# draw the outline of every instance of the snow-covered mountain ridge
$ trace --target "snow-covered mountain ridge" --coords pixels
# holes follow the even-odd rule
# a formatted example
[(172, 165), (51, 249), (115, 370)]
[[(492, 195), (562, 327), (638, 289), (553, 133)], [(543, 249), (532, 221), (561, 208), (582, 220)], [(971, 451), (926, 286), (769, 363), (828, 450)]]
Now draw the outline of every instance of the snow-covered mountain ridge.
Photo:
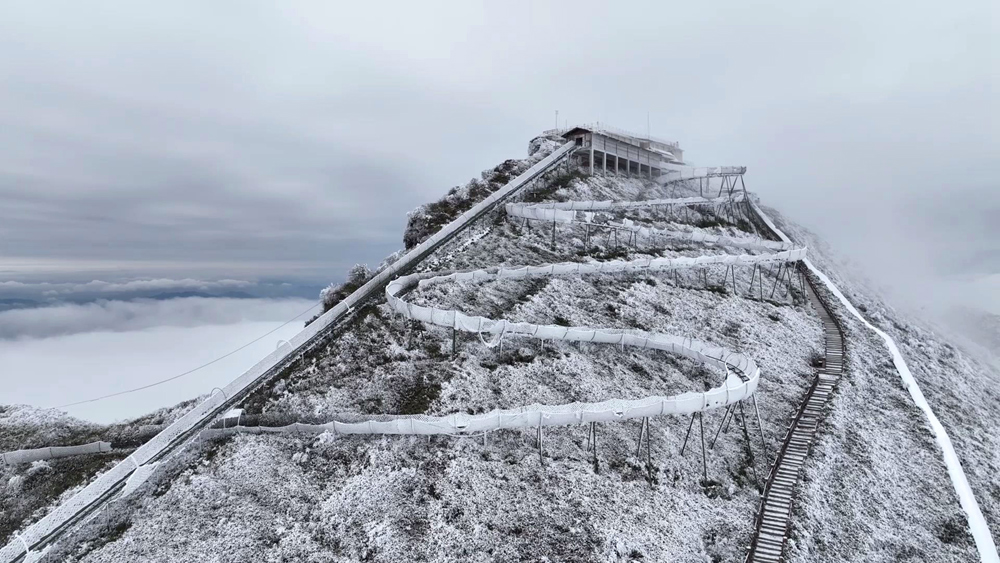
[[(62, 555), (89, 561), (152, 557), (163, 560), (300, 559), (319, 561), (379, 560), (705, 560), (729, 561), (742, 557), (756, 505), (755, 472), (767, 471), (758, 448), (753, 459), (735, 428), (723, 433), (711, 452), (708, 482), (701, 482), (701, 456), (689, 446), (684, 457), (678, 455), (689, 421), (665, 418), (650, 422), (651, 468), (635, 455), (638, 421), (600, 425), (595, 453), (586, 451), (590, 438), (582, 426), (546, 431), (543, 460), (539, 459), (533, 432), (503, 431), (485, 443), (468, 439), (307, 437), (238, 435), (210, 442), (176, 460), (149, 483), (147, 493), (119, 506), (104, 527), (84, 531), (95, 539)], [(500, 353), (474, 338), (461, 338), (453, 359), (450, 330), (405, 322), (384, 303), (369, 307), (352, 327), (247, 403), (248, 415), (323, 420), (345, 415), (477, 413), (539, 402), (559, 403), (664, 394), (710, 386), (711, 374), (686, 361), (657, 352), (561, 342), (516, 342)], [(848, 321), (849, 369), (811, 463), (792, 556), (802, 560), (896, 560), (907, 555), (947, 562), (975, 557), (959, 507), (933, 441), (894, 372), (882, 344)], [(759, 364), (764, 441), (773, 447), (809, 381), (810, 361), (820, 343), (820, 325), (801, 295), (783, 290), (785, 299), (750, 300), (724, 288), (721, 269), (709, 270), (710, 282), (653, 272), (626, 272), (571, 278), (500, 280), (482, 285), (457, 284), (415, 289), (411, 297), (421, 303), (523, 322), (679, 333), (744, 352)], [(644, 241), (631, 247), (600, 239), (587, 248), (579, 229), (561, 228), (552, 244), (551, 225), (522, 225), (499, 216), (443, 248), (421, 268), (426, 272), (573, 261), (681, 257), (738, 251), (689, 241)], [(636, 200), (670, 196), (658, 185), (643, 180), (576, 176), (534, 197), (549, 200)], [(992, 494), (985, 476), (998, 467), (996, 458), (970, 459), (970, 450), (997, 444), (979, 416), (992, 414), (985, 398), (968, 421), (972, 436), (948, 426), (975, 488)], [(638, 218), (650, 225), (735, 237), (750, 237), (709, 212), (678, 216), (642, 210)], [(900, 342), (949, 370), (980, 369), (957, 350), (929, 345), (930, 337), (921, 331)], [(914, 369), (932, 401), (963, 396), (946, 381)], [(809, 234), (785, 223), (781, 227), (817, 254)], [(875, 298), (850, 294), (875, 315), (883, 310)], [(984, 512), (996, 523), (996, 505), (979, 494)], [(706, 417), (706, 430), (714, 433), (722, 411)], [(743, 269), (733, 283), (744, 289), (751, 273)], [(816, 262), (829, 273), (832, 265), (822, 249)], [(937, 411), (965, 408), (946, 402)]]

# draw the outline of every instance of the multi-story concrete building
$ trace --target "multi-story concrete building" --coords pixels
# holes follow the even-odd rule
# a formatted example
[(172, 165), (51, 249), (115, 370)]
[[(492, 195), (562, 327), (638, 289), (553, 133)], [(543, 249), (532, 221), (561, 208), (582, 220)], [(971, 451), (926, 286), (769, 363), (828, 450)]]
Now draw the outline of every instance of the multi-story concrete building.
[(665, 141), (647, 136), (643, 137), (630, 133), (601, 126), (584, 125), (571, 128), (561, 133), (564, 138), (574, 141), (581, 148), (574, 157), (579, 165), (591, 173), (614, 174), (654, 178), (665, 172), (670, 164), (676, 165), (683, 164), (683, 152), (678, 143)]

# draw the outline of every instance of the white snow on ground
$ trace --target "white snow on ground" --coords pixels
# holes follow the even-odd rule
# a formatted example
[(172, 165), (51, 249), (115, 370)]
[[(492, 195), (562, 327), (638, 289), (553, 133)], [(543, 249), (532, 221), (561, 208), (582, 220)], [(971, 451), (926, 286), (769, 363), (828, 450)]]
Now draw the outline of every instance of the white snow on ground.
[(53, 459), (33, 464), (0, 465), (0, 532), (0, 541), (6, 541), (27, 522), (36, 521), (77, 492), (86, 484), (128, 455), (132, 450), (120, 440), (134, 437), (146, 427), (155, 428), (180, 416), (194, 405), (198, 399), (162, 409), (130, 422), (109, 426), (95, 424), (70, 417), (65, 412), (54, 409), (42, 409), (21, 405), (0, 406), (0, 451), (80, 444), (98, 440), (110, 440), (116, 448), (109, 452)]
[[(850, 313), (866, 327), (874, 332), (882, 339), (889, 350), (893, 363), (913, 401), (924, 413), (930, 425), (936, 440), (941, 448), (945, 464), (962, 507), (966, 514), (969, 526), (982, 562), (987, 563), (1000, 562), (995, 543), (986, 520), (981, 510), (948, 434), (929, 404), (892, 337), (882, 330), (870, 323), (854, 306), (833, 282), (829, 277), (807, 259), (805, 263), (810, 270), (820, 278), (830, 291)], [(784, 240), (792, 242), (768, 217), (764, 212), (758, 209), (759, 213)]]

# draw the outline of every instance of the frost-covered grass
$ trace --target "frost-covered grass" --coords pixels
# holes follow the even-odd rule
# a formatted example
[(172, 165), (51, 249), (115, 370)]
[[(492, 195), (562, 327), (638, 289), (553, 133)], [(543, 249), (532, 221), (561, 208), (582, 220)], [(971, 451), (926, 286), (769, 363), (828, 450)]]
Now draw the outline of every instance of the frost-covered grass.
[[(651, 468), (636, 454), (639, 420), (598, 426), (596, 462), (586, 448), (585, 426), (546, 429), (541, 461), (533, 431), (506, 431), (475, 438), (353, 437), (349, 438), (240, 435), (218, 443), (211, 460), (188, 464), (164, 486), (134, 502), (127, 522), (115, 528), (115, 541), (90, 543), (79, 552), (85, 561), (156, 560), (459, 561), (543, 560), (558, 561), (701, 560), (730, 561), (744, 556), (759, 496), (740, 427), (732, 423), (708, 457), (708, 482), (703, 482), (697, 423), (683, 458), (678, 454), (690, 419), (665, 417), (651, 420)], [(507, 339), (502, 355), (466, 333), (460, 337), (457, 357), (451, 358), (451, 331), (405, 322), (380, 304), (366, 309), (346, 332), (250, 402), (252, 411), (324, 418), (343, 413), (381, 414), (478, 412), (538, 402), (594, 401), (701, 390), (718, 382), (720, 375), (664, 353), (593, 345)], [(813, 374), (808, 361), (820, 349), (820, 323), (800, 296), (778, 290), (775, 301), (749, 300), (720, 287), (723, 269), (711, 269), (706, 289), (700, 272), (607, 275), (435, 286), (414, 290), (407, 299), (515, 320), (650, 330), (690, 336), (742, 351), (756, 359), (763, 373), (758, 394), (765, 438), (772, 454)], [(425, 271), (543, 263), (553, 261), (695, 255), (729, 251), (701, 244), (679, 247), (667, 241), (640, 240), (637, 248), (606, 246), (606, 235), (584, 248), (582, 227), (559, 226), (554, 249), (549, 225), (522, 226), (499, 216), (486, 219), (445, 247), (423, 265)], [(551, 199), (642, 199), (684, 194), (642, 180), (574, 178), (545, 193)], [(739, 235), (737, 228), (716, 226), (713, 214), (696, 210), (675, 214), (643, 210), (648, 225), (693, 229), (700, 223), (710, 232)], [(757, 426), (749, 412), (756, 472), (766, 473)], [(722, 410), (705, 415), (705, 439), (710, 443), (722, 417)], [(750, 271), (738, 272), (738, 289), (745, 293)]]
[[(966, 520), (924, 413), (913, 403), (882, 340), (831, 299), (847, 333), (847, 370), (832, 404), (832, 411), (807, 463), (800, 503), (796, 506), (791, 547), (792, 561), (836, 560), (841, 561), (978, 561)], [(998, 420), (995, 403), (997, 383), (989, 383), (956, 348), (942, 342), (893, 312), (861, 285), (841, 275), (826, 245), (804, 230), (783, 220), (779, 226), (791, 237), (810, 246), (812, 262), (825, 271), (868, 319), (895, 339), (920, 386), (951, 437), (984, 513), (996, 523), (998, 434), (988, 421)], [(981, 397), (969, 392), (979, 383)]]

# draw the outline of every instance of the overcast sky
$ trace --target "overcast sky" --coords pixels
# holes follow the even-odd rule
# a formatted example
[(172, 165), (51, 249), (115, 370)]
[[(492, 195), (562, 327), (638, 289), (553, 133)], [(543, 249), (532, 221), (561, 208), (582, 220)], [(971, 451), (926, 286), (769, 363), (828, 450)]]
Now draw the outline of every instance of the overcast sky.
[(748, 165), (747, 186), (793, 219), (825, 235), (839, 251), (884, 274), (909, 267), (925, 273), (954, 267), (1000, 272), (998, 174), (998, 9), (995, 1), (955, 3), (785, 2), (782, 7), (741, 2), (614, 4), (599, 2), (408, 2), (392, 6), (358, 2), (91, 2), (5, 3), (0, 10), (0, 269), (5, 280), (70, 274), (84, 280), (123, 276), (337, 279), (356, 260), (373, 264), (400, 245), (405, 212), (507, 158), (524, 156), (529, 138), (554, 124), (554, 110), (569, 123), (599, 121), (641, 132), (649, 122), (654, 135), (680, 141), (689, 160), (702, 165)]

